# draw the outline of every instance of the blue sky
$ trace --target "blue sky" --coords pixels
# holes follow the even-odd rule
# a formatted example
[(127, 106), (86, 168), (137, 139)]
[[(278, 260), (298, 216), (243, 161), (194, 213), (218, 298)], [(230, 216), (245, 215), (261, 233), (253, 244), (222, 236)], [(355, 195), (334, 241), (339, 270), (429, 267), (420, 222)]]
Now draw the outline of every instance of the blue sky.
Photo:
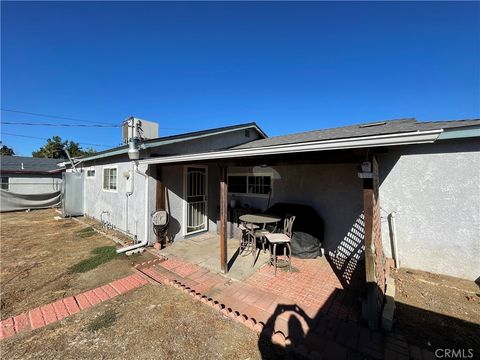
[[(381, 3), (356, 2), (316, 3), (190, 3), (152, 2), (142, 3), (2, 2), (1, 108), (118, 124), (130, 115), (159, 122), (162, 136), (198, 129), (203, 129), (255, 121), (271, 136), (363, 122), (404, 117), (415, 117), (420, 120), (442, 120), (480, 117), (480, 6), (478, 2), (454, 3), (441, 2)], [(28, 155), (43, 144), (42, 140), (12, 136), (5, 133), (46, 138), (55, 135), (80, 142), (115, 146), (121, 142), (121, 130), (113, 128), (54, 128), (2, 125), (2, 141), (21, 155)], [(75, 123), (79, 122), (2, 111), (2, 121)]]

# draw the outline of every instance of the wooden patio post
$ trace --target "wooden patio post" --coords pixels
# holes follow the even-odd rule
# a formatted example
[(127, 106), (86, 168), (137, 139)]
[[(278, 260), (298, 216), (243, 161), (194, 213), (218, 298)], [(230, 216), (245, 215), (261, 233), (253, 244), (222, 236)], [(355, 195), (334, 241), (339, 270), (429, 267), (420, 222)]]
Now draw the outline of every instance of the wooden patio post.
[(220, 261), (221, 269), (224, 273), (228, 273), (227, 262), (227, 196), (228, 192), (227, 177), (227, 168), (223, 163), (220, 167)]
[(363, 183), (364, 220), (365, 248), (366, 286), (367, 284), (367, 311), (369, 327), (372, 329), (377, 329), (378, 323), (376, 304), (376, 293), (375, 258), (373, 240), (373, 220), (374, 206), (373, 179), (369, 178), (364, 178)]
[(379, 196), (379, 174), (378, 163), (375, 157), (371, 158), (371, 172), (369, 177), (364, 178), (363, 185), (364, 215), (365, 256), (367, 294), (367, 310), (369, 327), (376, 330), (379, 326), (381, 314), (384, 302), (384, 296), (386, 284), (386, 276), (387, 266), (384, 254), (381, 233), (381, 220)]

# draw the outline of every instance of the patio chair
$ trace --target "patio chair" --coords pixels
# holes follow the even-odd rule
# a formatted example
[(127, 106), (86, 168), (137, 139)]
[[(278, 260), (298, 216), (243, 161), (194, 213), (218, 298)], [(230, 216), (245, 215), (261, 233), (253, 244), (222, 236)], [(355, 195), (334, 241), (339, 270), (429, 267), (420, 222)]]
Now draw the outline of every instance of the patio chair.
[(243, 255), (243, 256), (248, 255), (252, 252), (255, 253), (254, 239), (254, 233), (259, 227), (258, 225), (239, 222), (238, 228), (242, 231), (242, 234), (239, 241), (239, 253)]
[[(282, 245), (284, 248), (284, 260), (288, 265), (290, 273), (291, 271), (291, 244), (292, 232), (293, 224), (295, 220), (295, 216), (290, 215), (286, 215), (284, 222), (284, 226), (283, 233), (271, 233), (265, 234), (265, 236), (269, 242), (270, 246), (271, 262), (274, 267), (274, 273), (276, 276), (277, 264), (277, 245)], [(288, 250), (288, 256), (287, 253), (287, 248)]]

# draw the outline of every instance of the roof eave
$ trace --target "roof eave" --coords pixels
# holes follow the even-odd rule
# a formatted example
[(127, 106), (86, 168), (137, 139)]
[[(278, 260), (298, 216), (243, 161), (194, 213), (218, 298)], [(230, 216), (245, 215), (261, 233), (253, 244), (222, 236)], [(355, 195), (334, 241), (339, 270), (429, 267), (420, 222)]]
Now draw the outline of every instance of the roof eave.
[(410, 145), (410, 144), (433, 143), (444, 130), (438, 129), (439, 130), (420, 131), (392, 134), (370, 136), (356, 137), (340, 139), (315, 141), (311, 142), (269, 146), (245, 149), (225, 150), (212, 152), (144, 159), (139, 162), (142, 164), (161, 164), (194, 161), (223, 159), (270, 155), (292, 153), (335, 150), (387, 146)]

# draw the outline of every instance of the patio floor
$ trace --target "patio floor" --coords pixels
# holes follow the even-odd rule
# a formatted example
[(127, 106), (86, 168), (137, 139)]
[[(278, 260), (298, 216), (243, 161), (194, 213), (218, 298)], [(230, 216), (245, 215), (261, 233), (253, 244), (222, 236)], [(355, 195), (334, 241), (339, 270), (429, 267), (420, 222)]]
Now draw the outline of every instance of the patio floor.
[[(205, 233), (186, 240), (182, 240), (175, 242), (171, 245), (159, 251), (160, 254), (167, 257), (177, 257), (192, 264), (198, 265), (215, 273), (220, 271), (220, 244), (218, 235), (210, 233)], [(237, 254), (239, 240), (232, 238), (227, 240), (227, 249), (229, 268), (227, 276), (233, 279), (242, 281), (254, 274), (256, 270), (265, 265), (268, 261), (268, 253), (265, 254), (261, 251), (257, 253), (257, 257), (254, 265), (252, 268), (253, 260), (253, 255), (242, 256)]]
[[(216, 301), (224, 308), (262, 323), (266, 326), (282, 333), (292, 343), (305, 343), (306, 339), (313, 342), (310, 347), (319, 345), (313, 339), (318, 335), (328, 340), (328, 336), (339, 337), (336, 341), (354, 342), (356, 348), (361, 326), (362, 294), (356, 290), (362, 288), (362, 284), (357, 283), (347, 287), (338, 274), (335, 265), (324, 257), (313, 259), (292, 259), (292, 273), (279, 268), (275, 276), (271, 266), (267, 264), (268, 256), (262, 253), (254, 268), (251, 267), (252, 256), (244, 257), (238, 256), (227, 275), (219, 273), (219, 237), (209, 235), (200, 239), (181, 241), (159, 252), (168, 259), (141, 270), (148, 276), (162, 282), (175, 280)], [(229, 256), (235, 252), (238, 246), (238, 240), (229, 240)], [(369, 342), (370, 346), (374, 346), (375, 342)]]

